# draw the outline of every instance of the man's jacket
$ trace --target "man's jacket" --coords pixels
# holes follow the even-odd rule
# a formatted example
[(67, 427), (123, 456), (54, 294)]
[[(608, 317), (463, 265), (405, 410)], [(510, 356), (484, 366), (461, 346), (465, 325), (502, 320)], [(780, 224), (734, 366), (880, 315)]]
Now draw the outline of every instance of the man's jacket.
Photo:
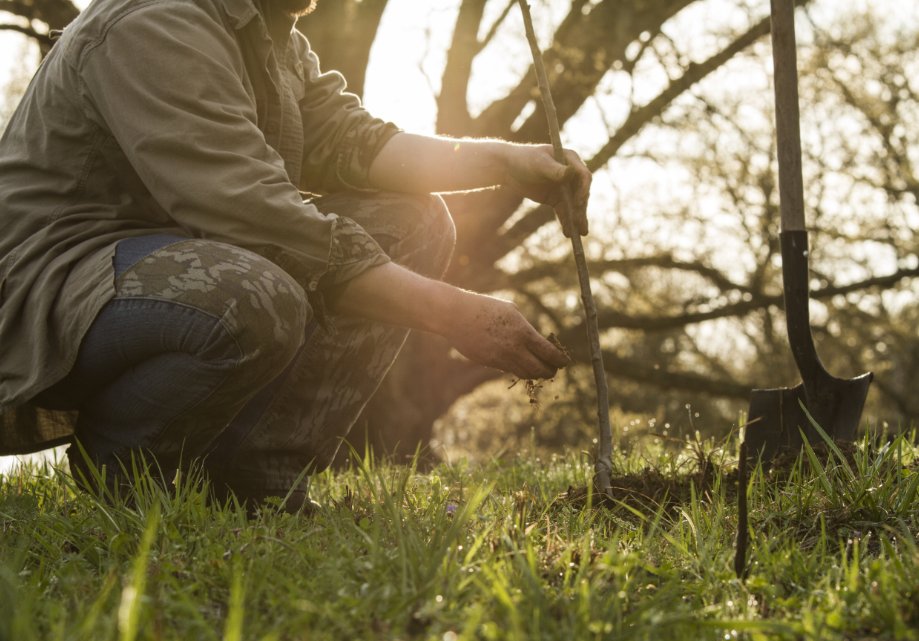
[(246, 0), (95, 0), (63, 34), (41, 65), (0, 142), (0, 454), (29, 451), (64, 441), (72, 434), (72, 414), (34, 408), (26, 401), (65, 376), (75, 359), (81, 339), (101, 307), (113, 296), (112, 256), (119, 239), (163, 232), (226, 242), (258, 252), (287, 270), (311, 295), (388, 260), (376, 243), (348, 218), (323, 214), (303, 199), (302, 190), (317, 193), (366, 188), (369, 164), (397, 128), (370, 116), (337, 73), (321, 73), (316, 55), (289, 18)]

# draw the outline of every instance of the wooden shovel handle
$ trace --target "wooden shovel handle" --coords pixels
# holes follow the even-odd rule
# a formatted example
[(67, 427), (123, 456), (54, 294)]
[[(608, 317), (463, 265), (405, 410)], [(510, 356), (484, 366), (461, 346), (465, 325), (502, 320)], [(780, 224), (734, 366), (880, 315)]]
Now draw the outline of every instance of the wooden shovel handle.
[(798, 80), (796, 61), (796, 42), (794, 20), (794, 0), (771, 0), (771, 31), (774, 67), (774, 81), (781, 220), (781, 231), (805, 231), (799, 114)]

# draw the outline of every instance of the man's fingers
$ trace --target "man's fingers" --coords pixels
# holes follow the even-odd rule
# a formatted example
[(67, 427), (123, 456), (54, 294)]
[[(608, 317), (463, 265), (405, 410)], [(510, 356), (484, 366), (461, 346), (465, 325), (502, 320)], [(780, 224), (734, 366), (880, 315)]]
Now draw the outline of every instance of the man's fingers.
[(587, 214), (587, 206), (592, 178), (591, 172), (577, 153), (571, 150), (564, 150), (565, 164), (560, 163), (555, 159), (551, 146), (545, 145), (539, 148), (539, 154), (530, 154), (529, 174), (536, 181), (547, 181), (559, 185), (562, 190), (569, 190), (571, 203), (573, 211), (566, 211), (564, 203), (569, 199), (556, 188), (551, 188), (542, 198), (537, 196), (536, 200), (554, 205), (562, 224), (564, 236), (570, 237), (574, 230), (581, 235), (587, 235), (589, 230)]
[(565, 238), (571, 238), (571, 233), (570, 229), (572, 222), (572, 217), (565, 207), (563, 202), (555, 207), (556, 214), (561, 223), (562, 230)]
[(549, 153), (538, 155), (538, 170), (539, 174), (552, 182), (560, 183), (568, 179), (569, 167), (556, 161), (554, 157)]
[(509, 372), (521, 378), (552, 378), (558, 368), (569, 363), (566, 355), (547, 340), (530, 324), (513, 303), (482, 295), (472, 295), (467, 298), (470, 306), (462, 311), (464, 321), (454, 326), (458, 331), (444, 334), (463, 355), (475, 362)]
[(546, 379), (551, 378), (556, 374), (556, 369), (547, 365), (532, 354), (528, 352), (521, 352), (516, 355), (516, 361), (511, 371), (516, 376), (522, 379)]
[(584, 236), (588, 235), (589, 231), (589, 222), (588, 222), (586, 205), (577, 208), (577, 225), (580, 235)]
[(589, 230), (587, 215), (587, 206), (592, 180), (592, 175), (580, 156), (571, 150), (566, 150), (566, 157), (568, 164), (568, 180), (571, 187), (575, 210), (573, 217), (578, 231), (582, 235), (587, 235)]
[(521, 370), (518, 375), (524, 374), (524, 378), (539, 378), (546, 379), (554, 377), (558, 369), (567, 365), (569, 360), (565, 354), (546, 339), (533, 327), (528, 325), (527, 331), (522, 335), (521, 346), (525, 348), (516, 352), (518, 359), (517, 363)]
[(581, 234), (586, 236), (589, 232), (589, 224), (587, 214), (587, 207), (592, 180), (592, 176), (585, 166), (583, 172), (579, 174), (579, 180), (577, 214), (578, 227)]
[(566, 366), (569, 362), (568, 356), (540, 334), (534, 329), (527, 346), (530, 351), (542, 362), (556, 369)]

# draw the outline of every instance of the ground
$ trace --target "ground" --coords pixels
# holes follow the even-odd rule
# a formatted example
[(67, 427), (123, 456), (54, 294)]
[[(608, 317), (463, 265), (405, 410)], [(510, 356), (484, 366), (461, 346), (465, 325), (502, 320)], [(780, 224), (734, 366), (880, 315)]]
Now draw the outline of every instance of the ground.
[(320, 474), (313, 495), (326, 506), (310, 517), (285, 515), (268, 508), (251, 520), (236, 505), (210, 506), (195, 478), (179, 478), (175, 497), (143, 483), (127, 503), (108, 504), (76, 491), (66, 473), (44, 466), (25, 467), (0, 482), (0, 640), (145, 639), (251, 640), (350, 639), (813, 639), (919, 639), (919, 449), (914, 436), (864, 441), (847, 453), (819, 447), (773, 471), (753, 470), (748, 491), (750, 528), (749, 569), (745, 582), (734, 574), (737, 504), (735, 443), (690, 443), (678, 448), (616, 454), (618, 500), (600, 505), (582, 490), (589, 486), (592, 466), (582, 455), (541, 460), (527, 455), (483, 465), (445, 465), (428, 472), (356, 460), (349, 470)]

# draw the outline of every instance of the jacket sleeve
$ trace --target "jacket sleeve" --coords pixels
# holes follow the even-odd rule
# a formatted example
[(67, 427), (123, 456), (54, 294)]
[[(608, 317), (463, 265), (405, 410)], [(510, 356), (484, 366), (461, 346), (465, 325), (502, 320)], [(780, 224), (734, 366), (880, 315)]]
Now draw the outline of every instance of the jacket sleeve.
[(318, 58), (303, 35), (294, 31), (294, 46), (298, 48), (300, 60), (303, 66), (304, 98), (300, 104), (304, 133), (304, 151), (300, 185), (324, 192), (333, 192), (345, 189), (358, 190), (370, 190), (368, 176), (371, 163), (386, 142), (400, 130), (396, 125), (374, 117), (363, 108), (359, 97), (346, 91), (346, 81), (338, 71), (321, 72)]
[[(288, 177), (281, 156), (267, 144), (257, 122), (255, 103), (245, 90), (243, 62), (235, 38), (224, 26), (190, 3), (143, 4), (115, 23), (100, 40), (82, 52), (79, 62), (85, 105), (102, 130), (112, 135), (155, 200), (180, 225), (197, 236), (226, 242), (256, 251), (275, 261), (310, 291), (315, 291), (328, 271), (336, 269), (333, 239), (341, 231), (350, 237), (361, 236), (366, 267), (389, 260), (368, 234), (348, 219), (323, 214), (304, 201)], [(335, 280), (330, 273), (323, 283)]]

